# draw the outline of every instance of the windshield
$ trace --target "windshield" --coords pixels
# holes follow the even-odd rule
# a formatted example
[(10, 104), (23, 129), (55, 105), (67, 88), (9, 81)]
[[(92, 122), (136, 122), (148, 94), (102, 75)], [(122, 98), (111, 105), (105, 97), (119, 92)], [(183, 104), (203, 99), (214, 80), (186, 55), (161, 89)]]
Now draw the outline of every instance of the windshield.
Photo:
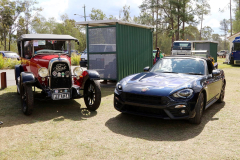
[(153, 67), (150, 72), (154, 72), (169, 73), (183, 73), (192, 74), (201, 75), (205, 73), (204, 71), (205, 69), (204, 65), (204, 61), (200, 59), (190, 59), (170, 58), (166, 58), (164, 59), (160, 59)]
[(191, 42), (174, 42), (173, 45), (173, 50), (191, 50)]
[(49, 53), (53, 54), (57, 53), (56, 54), (60, 53), (65, 54), (70, 53), (68, 52), (70, 47), (70, 46), (68, 41), (54, 40), (34, 40), (32, 41), (25, 41), (24, 46), (24, 47), (26, 51), (29, 50), (31, 51), (31, 47), (30, 49), (29, 47), (33, 46), (34, 54), (49, 54)]

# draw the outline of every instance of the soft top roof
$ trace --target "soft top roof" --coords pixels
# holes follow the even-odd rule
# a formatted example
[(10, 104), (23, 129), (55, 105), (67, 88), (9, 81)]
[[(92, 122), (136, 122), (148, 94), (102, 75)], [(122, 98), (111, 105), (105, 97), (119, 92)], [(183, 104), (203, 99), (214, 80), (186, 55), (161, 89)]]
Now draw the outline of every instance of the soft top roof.
[(65, 35), (49, 34), (25, 34), (21, 35), (21, 36), (18, 41), (27, 40), (73, 40), (77, 41), (79, 40), (69, 35)]

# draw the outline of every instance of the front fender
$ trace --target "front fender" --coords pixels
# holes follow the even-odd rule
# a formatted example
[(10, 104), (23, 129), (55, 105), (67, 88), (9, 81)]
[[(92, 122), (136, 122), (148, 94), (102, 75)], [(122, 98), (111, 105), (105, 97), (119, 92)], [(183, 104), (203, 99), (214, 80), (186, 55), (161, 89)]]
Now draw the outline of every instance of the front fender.
[(15, 72), (15, 80), (17, 85), (18, 81), (18, 77), (20, 76), (21, 72), (23, 72), (23, 69), (21, 65), (15, 65), (14, 74)]
[(81, 88), (82, 89), (84, 89), (85, 83), (89, 80), (93, 80), (91, 81), (96, 80), (100, 80), (100, 76), (98, 72), (94, 70), (85, 70), (82, 75), (83, 75), (83, 82)]
[(21, 72), (21, 83), (23, 83), (32, 84), (36, 82), (36, 80), (34, 76), (31, 72)]

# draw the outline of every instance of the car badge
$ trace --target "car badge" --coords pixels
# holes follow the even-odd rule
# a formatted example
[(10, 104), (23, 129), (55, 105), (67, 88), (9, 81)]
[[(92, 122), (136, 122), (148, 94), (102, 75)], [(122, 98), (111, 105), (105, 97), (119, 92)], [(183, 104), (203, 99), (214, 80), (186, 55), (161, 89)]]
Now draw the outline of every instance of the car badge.
[(64, 76), (64, 72), (63, 71), (61, 75), (62, 75), (63, 78)]
[(58, 90), (55, 90), (55, 93), (58, 93)]
[(52, 74), (55, 78), (57, 76), (57, 72), (55, 71), (54, 70)]
[(57, 75), (57, 77), (61, 77), (61, 72), (58, 72)]
[(140, 91), (145, 92), (149, 90), (150, 89), (146, 88), (142, 88), (142, 90)]
[(67, 88), (65, 91), (66, 94), (67, 90)]

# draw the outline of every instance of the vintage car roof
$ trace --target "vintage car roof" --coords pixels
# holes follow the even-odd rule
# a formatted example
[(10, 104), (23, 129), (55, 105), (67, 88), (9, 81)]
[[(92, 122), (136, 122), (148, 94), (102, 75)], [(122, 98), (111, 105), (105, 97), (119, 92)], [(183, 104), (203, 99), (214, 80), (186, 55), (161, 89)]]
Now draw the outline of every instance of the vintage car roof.
[(19, 39), (19, 41), (24, 40), (73, 40), (77, 41), (79, 40), (69, 35), (65, 35), (49, 34), (23, 34)]

